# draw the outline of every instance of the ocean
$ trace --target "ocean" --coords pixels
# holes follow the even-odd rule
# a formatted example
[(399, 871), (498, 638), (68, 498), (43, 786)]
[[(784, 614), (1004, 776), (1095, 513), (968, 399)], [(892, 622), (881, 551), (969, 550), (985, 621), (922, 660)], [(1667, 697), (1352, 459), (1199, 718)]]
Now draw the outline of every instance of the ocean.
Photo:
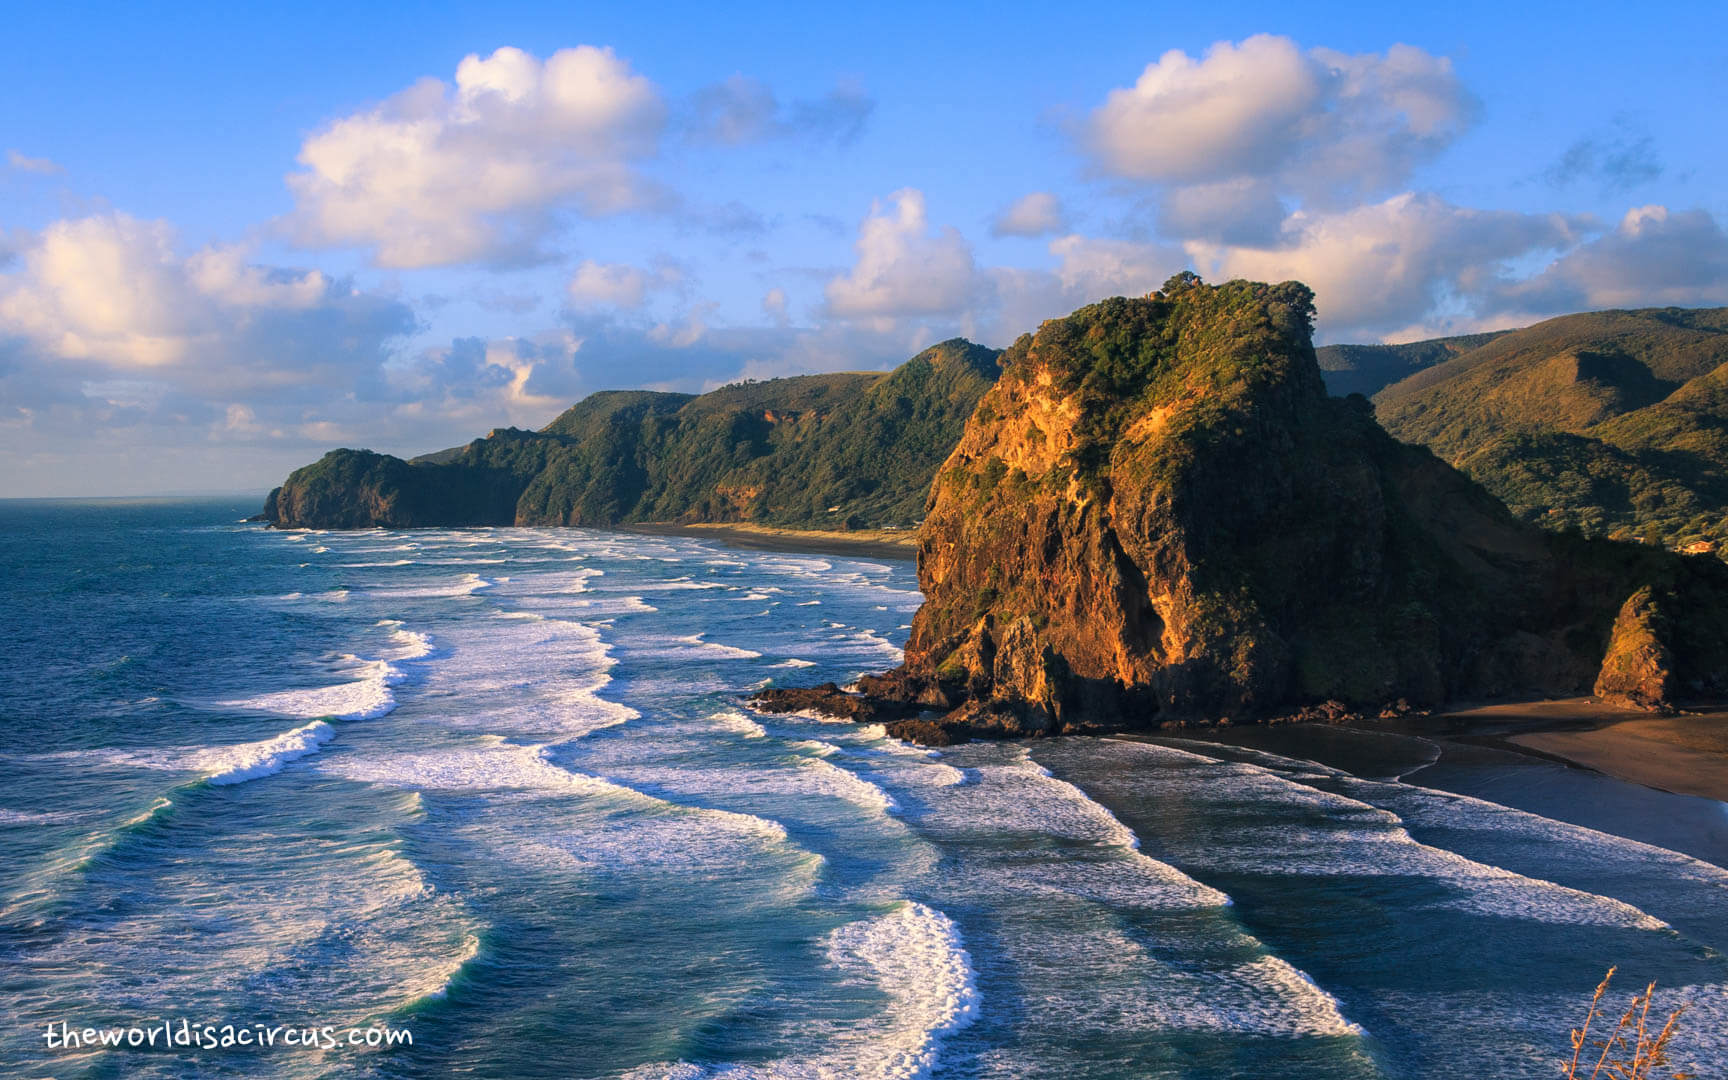
[[(1445, 761), (1435, 743), (1366, 733), (1240, 746), (1188, 738), (1073, 738), (918, 749), (872, 727), (750, 712), (741, 696), (760, 685), (844, 681), (895, 664), (920, 598), (910, 562), (732, 549), (713, 541), (570, 529), (280, 532), (242, 521), (253, 499), (0, 502), (0, 657), (0, 1077), (32, 1077), (1087, 1078), (1552, 1076), (1604, 970), (1618, 964), (1617, 993), (1658, 981), (1657, 1007), (1690, 1001), (1675, 1059), (1708, 1077), (1728, 1063), (1728, 882), (1707, 821), (1722, 805), (1625, 790), (1608, 781), (1512, 754)], [(182, 1026), (218, 1045), (50, 1045), (52, 1032)], [(412, 1045), (286, 1044), (282, 1031), (410, 1032)], [(258, 1033), (252, 1045), (220, 1045), (222, 1029)], [(1664, 821), (1705, 823), (1664, 844)]]

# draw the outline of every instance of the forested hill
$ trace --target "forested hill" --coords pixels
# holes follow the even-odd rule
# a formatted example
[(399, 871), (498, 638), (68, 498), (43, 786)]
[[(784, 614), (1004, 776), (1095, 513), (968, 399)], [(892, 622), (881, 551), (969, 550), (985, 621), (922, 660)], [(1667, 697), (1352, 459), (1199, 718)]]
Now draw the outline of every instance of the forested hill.
[(363, 450), (340, 449), (293, 473), (266, 501), (263, 517), (281, 527), (342, 528), (483, 525), (610, 525), (647, 522), (749, 522), (795, 528), (833, 529), (915, 525), (921, 518), (933, 474), (954, 446), (975, 404), (997, 377), (997, 351), (957, 338), (929, 348), (891, 372), (823, 374), (734, 384), (701, 396), (643, 391), (601, 392), (582, 400), (538, 432), (502, 428), (466, 445), (408, 460)]
[[(1601, 311), (1564, 316), (1500, 335), (1459, 351), (1456, 338), (1384, 348), (1434, 362), (1386, 386), (1374, 395), (1377, 418), (1398, 439), (1427, 446), (1492, 491), (1520, 516), (1553, 529), (1578, 529), (1593, 535), (1630, 536), (1663, 546), (1700, 548), (1728, 540), (1728, 309), (1661, 308)], [(1328, 383), (1339, 393), (1340, 372), (1327, 372)]]

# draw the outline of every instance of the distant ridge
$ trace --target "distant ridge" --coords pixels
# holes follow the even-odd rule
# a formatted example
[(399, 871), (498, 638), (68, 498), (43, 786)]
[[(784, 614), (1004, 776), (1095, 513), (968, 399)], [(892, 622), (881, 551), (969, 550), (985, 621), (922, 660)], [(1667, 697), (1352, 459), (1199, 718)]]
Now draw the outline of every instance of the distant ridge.
[[(633, 390), (596, 393), (573, 406), (539, 433), (500, 428), (486, 438), (407, 460), (344, 449), (292, 474), (261, 515), (278, 524), (327, 528), (475, 524), (750, 523), (792, 529), (908, 528), (920, 521), (934, 470), (957, 442), (969, 411), (997, 376), (997, 351), (956, 338), (930, 348), (891, 373), (838, 373), (737, 384), (701, 396)], [(1549, 529), (1634, 539), (1699, 552), (1728, 546), (1728, 309), (1664, 308), (1572, 314), (1515, 330), (1389, 345), (1332, 345), (1315, 350), (1323, 379), (1333, 396), (1372, 395), (1380, 423), (1401, 440), (1429, 447), (1506, 502), (1516, 516)]]
[(1395, 437), (1428, 447), (1506, 501), (1516, 515), (1554, 529), (1578, 529), (1588, 534), (1638, 538), (1665, 546), (1699, 548), (1728, 541), (1728, 309), (1658, 308), (1602, 311), (1564, 316), (1496, 336), (1473, 348), (1440, 358), (1448, 339), (1391, 347), (1438, 357), (1435, 363), (1379, 390), (1374, 397), (1378, 419)]
[(1386, 387), (1418, 372), (1484, 346), (1507, 331), (1494, 332), (1433, 339), (1394, 345), (1335, 344), (1316, 348), (1316, 356), (1329, 392), (1342, 398), (1356, 392), (1370, 398)]
[(930, 347), (892, 371), (821, 374), (735, 384), (701, 395), (640, 391), (602, 391), (580, 401), (538, 432), (504, 427), (470, 443), (409, 459), (344, 448), (294, 472), (267, 500), (263, 517), (281, 527), (345, 528), (498, 525), (611, 525), (651, 522), (738, 522), (806, 529), (909, 528), (921, 520), (932, 475), (956, 442), (967, 417), (997, 375), (997, 351), (957, 338)]

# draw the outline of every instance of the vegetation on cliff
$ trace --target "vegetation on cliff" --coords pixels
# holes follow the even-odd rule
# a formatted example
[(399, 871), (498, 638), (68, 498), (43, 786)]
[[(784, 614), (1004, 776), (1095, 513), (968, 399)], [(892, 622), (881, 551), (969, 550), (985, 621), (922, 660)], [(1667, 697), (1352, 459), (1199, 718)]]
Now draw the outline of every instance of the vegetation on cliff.
[(282, 526), (339, 528), (493, 524), (602, 526), (635, 522), (746, 522), (794, 528), (909, 527), (921, 519), (932, 474), (953, 447), (966, 420), (997, 374), (997, 352), (957, 338), (931, 347), (891, 372), (815, 375), (736, 384), (699, 396), (641, 391), (602, 392), (581, 401), (537, 433), (504, 428), (469, 444), (409, 461), (358, 450), (338, 450), (292, 474), (266, 505), (265, 517)]
[[(1728, 541), (1728, 309), (1661, 309), (1574, 314), (1501, 335), (1383, 388), (1375, 398), (1379, 419), (1395, 437), (1428, 446), (1505, 501), (1517, 516), (1548, 528), (1631, 538), (1673, 548)], [(1445, 341), (1390, 347), (1418, 351)]]
[(1662, 626), (1674, 693), (1713, 691), (1728, 668), (1728, 614), (1710, 604), (1728, 597), (1728, 568), (1647, 548), (1546, 533), (1518, 522), (1494, 497), (1425, 450), (1390, 438), (1362, 399), (1328, 397), (1310, 340), (1313, 297), (1303, 285), (1233, 282), (1214, 287), (1182, 274), (1149, 298), (1108, 300), (1047, 323), (1004, 353), (1002, 377), (980, 402), (953, 454), (936, 475), (918, 565), (926, 603), (915, 618), (903, 668), (860, 684), (872, 702), (944, 711), (947, 730), (1019, 734), (1202, 718), (1251, 718), (1331, 700), (1366, 709), (1468, 696), (1588, 692), (1601, 672), (1622, 607), (1642, 587), (1660, 594), (1667, 620), (1628, 619), (1628, 632)]

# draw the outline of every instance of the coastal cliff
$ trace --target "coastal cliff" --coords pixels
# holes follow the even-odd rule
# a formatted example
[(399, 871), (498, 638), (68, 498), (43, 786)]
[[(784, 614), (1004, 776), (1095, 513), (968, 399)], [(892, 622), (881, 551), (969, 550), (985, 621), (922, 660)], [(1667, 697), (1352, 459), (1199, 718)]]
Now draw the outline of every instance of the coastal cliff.
[(1588, 693), (1593, 686), (1651, 706), (1681, 695), (1719, 692), (1728, 669), (1728, 567), (1643, 547), (1545, 532), (1516, 520), (1498, 500), (1425, 449), (1397, 442), (1381, 429), (1365, 399), (1328, 397), (1311, 343), (1312, 293), (1300, 283), (1207, 285), (1185, 273), (1148, 298), (1106, 300), (1045, 324), (1004, 353), (1000, 380), (982, 399), (932, 486), (918, 557), (925, 602), (914, 621), (902, 668), (859, 681), (862, 694), (843, 702), (826, 691), (769, 692), (766, 708), (823, 707), (881, 720), (902, 717), (897, 733), (930, 741), (971, 734), (1022, 735), (1202, 720), (1254, 720), (1319, 705), (1355, 710), (1433, 706), (1455, 698)]
[(646, 391), (611, 391), (592, 394), (538, 432), (505, 428), (460, 447), (408, 460), (363, 450), (339, 449), (294, 472), (267, 500), (261, 517), (278, 527), (335, 528), (519, 525), (604, 526), (639, 523), (747, 523), (773, 527), (828, 530), (913, 526), (920, 518), (933, 473), (953, 448), (973, 407), (996, 378), (998, 351), (955, 339), (930, 347), (891, 372), (851, 372), (738, 383), (700, 396)]

